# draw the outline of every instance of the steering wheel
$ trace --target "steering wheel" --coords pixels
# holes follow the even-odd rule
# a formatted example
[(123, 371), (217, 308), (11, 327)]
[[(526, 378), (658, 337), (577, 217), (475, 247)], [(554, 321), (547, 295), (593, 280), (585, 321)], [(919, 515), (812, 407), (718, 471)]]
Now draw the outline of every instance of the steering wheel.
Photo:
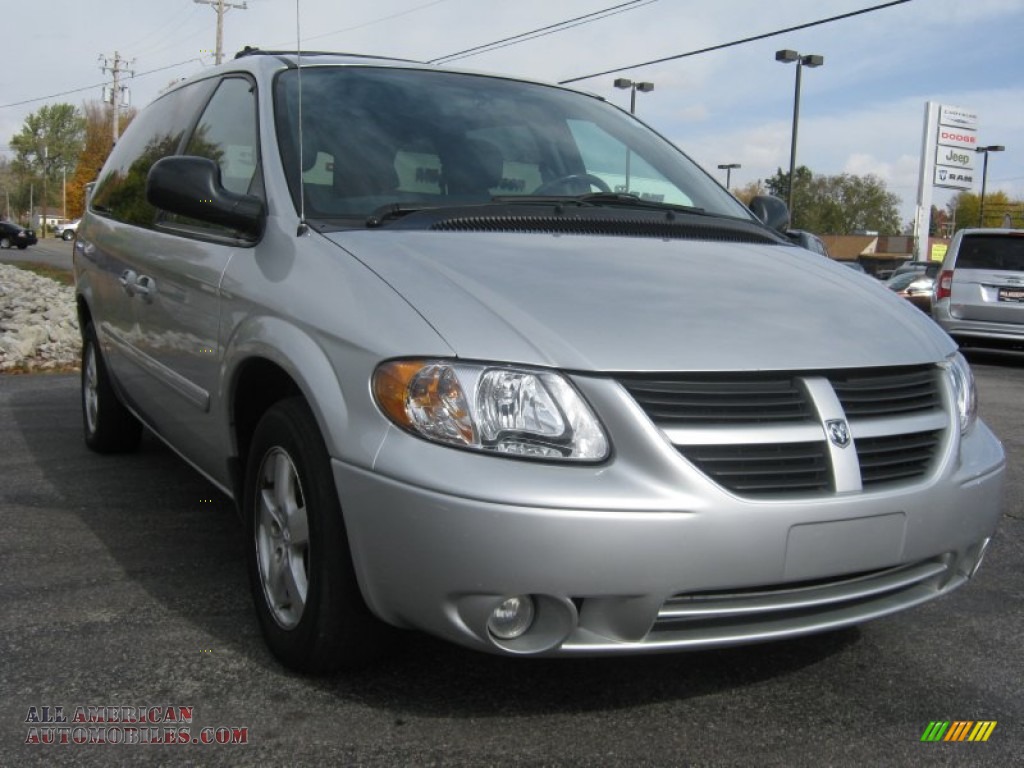
[(532, 194), (538, 195), (553, 194), (559, 192), (570, 192), (572, 187), (577, 187), (585, 184), (587, 188), (580, 193), (585, 194), (591, 186), (597, 187), (602, 193), (610, 193), (611, 189), (605, 181), (591, 173), (573, 173), (543, 183), (534, 190)]

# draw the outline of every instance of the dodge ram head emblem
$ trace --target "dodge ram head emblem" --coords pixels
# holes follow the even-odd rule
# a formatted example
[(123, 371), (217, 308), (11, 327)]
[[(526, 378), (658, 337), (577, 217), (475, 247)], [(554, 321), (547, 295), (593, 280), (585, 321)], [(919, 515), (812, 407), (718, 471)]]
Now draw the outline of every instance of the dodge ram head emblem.
[(827, 420), (825, 424), (826, 430), (832, 443), (838, 447), (843, 448), (847, 447), (851, 441), (851, 437), (848, 426), (845, 420), (839, 419)]

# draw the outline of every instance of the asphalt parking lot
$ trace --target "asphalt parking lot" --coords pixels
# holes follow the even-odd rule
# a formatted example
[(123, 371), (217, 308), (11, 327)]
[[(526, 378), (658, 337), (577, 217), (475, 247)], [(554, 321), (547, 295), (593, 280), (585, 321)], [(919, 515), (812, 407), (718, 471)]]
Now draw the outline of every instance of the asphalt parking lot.
[[(1024, 631), (1024, 401), (1024, 357), (973, 354), (985, 418), (1006, 444), (1010, 466), (1004, 517), (985, 563), (974, 582), (943, 600), (851, 630), (791, 642), (692, 654), (601, 660), (513, 660), (480, 655), (409, 633), (393, 660), (357, 673), (315, 680), (284, 672), (266, 652), (251, 608), (238, 525), (229, 502), (150, 435), (137, 455), (111, 458), (90, 454), (82, 443), (76, 375), (0, 376), (0, 616), (0, 765), (446, 765), (627, 766), (756, 765), (800, 766), (1019, 765), (1024, 749), (1024, 666), (1020, 646)], [(162, 722), (138, 727), (172, 731), (175, 744), (45, 744), (58, 706), (71, 728), (77, 707), (159, 708)], [(998, 723), (986, 743), (921, 743), (922, 732), (934, 720), (986, 720)], [(218, 744), (217, 736), (243, 734), (246, 744)], [(191, 743), (202, 731), (215, 743)]]

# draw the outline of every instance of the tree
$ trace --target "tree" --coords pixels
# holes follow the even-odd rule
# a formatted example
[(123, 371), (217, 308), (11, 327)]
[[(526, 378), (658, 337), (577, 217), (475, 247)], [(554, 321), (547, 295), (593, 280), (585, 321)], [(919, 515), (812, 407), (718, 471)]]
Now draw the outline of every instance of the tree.
[(1009, 214), (1011, 223), (1015, 226), (1024, 226), (1024, 200), (1011, 200), (1005, 192), (997, 190), (992, 192), (986, 192), (985, 201), (985, 221), (980, 223), (980, 196), (972, 192), (962, 191), (949, 201), (947, 208), (950, 218), (954, 221), (956, 230), (973, 227), (1003, 227), (1005, 216)]
[[(813, 177), (812, 173), (808, 167), (800, 165), (795, 170), (796, 180), (793, 199), (793, 206), (796, 211), (806, 208), (811, 201), (809, 195), (809, 185)], [(772, 195), (788, 201), (789, 191), (789, 173), (779, 168), (775, 175), (765, 180), (764, 184)]]
[[(94, 102), (84, 104), (84, 146), (77, 160), (74, 173), (68, 180), (67, 195), (67, 216), (72, 219), (80, 217), (85, 209), (85, 186), (96, 179), (113, 146), (111, 120), (111, 114), (106, 105)], [(135, 115), (135, 110), (130, 110), (119, 118), (122, 132)]]
[(732, 190), (733, 195), (743, 203), (749, 205), (750, 201), (756, 196), (768, 194), (768, 191), (760, 180), (754, 180), (741, 187)]
[[(64, 174), (72, 171), (82, 148), (86, 121), (77, 108), (70, 104), (60, 103), (44, 106), (27, 117), (21, 129), (10, 141), (10, 146), (15, 152), (14, 171), (20, 178), (23, 187), (26, 182), (35, 183), (38, 187), (35, 197), (41, 207), (49, 206), (55, 195), (53, 190), (60, 189)], [(42, 200), (42, 191), (45, 186), (48, 199)]]
[(930, 211), (929, 237), (946, 237), (950, 235), (949, 229), (951, 222), (950, 214), (946, 211), (938, 208), (932, 204)]
[[(882, 234), (896, 234), (900, 232), (899, 197), (887, 191), (883, 180), (874, 175), (841, 174), (829, 176), (815, 176), (805, 165), (796, 168), (796, 180), (791, 227), (826, 234), (851, 234), (861, 231), (873, 231)], [(765, 180), (765, 184), (773, 195), (785, 198), (788, 194), (789, 174), (779, 169), (773, 177)]]

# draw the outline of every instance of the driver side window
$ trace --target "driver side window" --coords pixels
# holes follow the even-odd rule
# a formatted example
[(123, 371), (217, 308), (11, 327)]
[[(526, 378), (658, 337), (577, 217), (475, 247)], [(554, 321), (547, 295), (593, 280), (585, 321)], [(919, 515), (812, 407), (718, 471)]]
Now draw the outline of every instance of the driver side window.
[(571, 119), (567, 122), (586, 172), (603, 180), (613, 192), (634, 194), (645, 200), (690, 206), (693, 202), (637, 153), (628, 149), (621, 141), (590, 121)]

